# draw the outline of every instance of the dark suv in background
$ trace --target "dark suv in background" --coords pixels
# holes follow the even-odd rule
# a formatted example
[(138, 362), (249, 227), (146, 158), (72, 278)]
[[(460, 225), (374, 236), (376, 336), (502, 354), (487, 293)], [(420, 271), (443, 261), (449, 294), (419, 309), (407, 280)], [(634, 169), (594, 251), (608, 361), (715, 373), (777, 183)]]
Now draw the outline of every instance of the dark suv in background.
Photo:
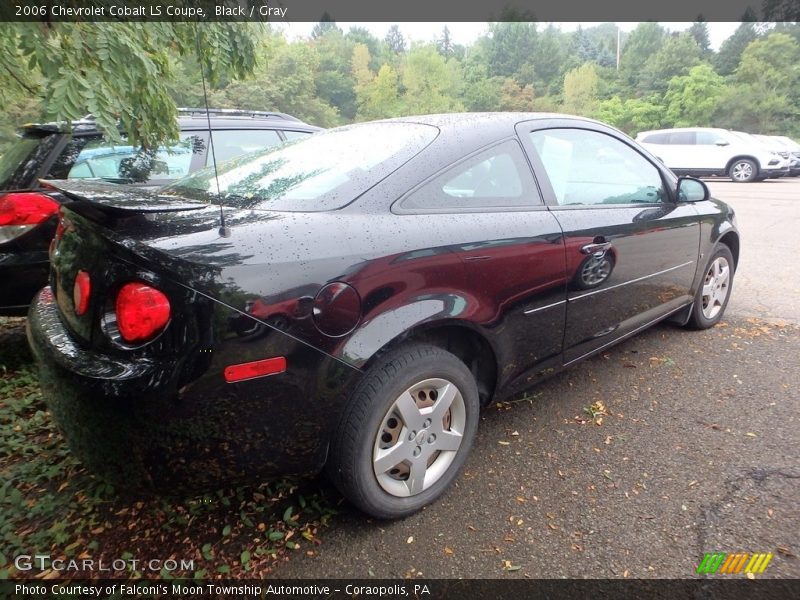
[(86, 179), (145, 187), (159, 187), (213, 163), (209, 149), (209, 121), (214, 143), (214, 153), (217, 163), (245, 154), (311, 135), (320, 129), (285, 113), (231, 110), (179, 109), (180, 140), (177, 144), (147, 150), (127, 144), (125, 139), (116, 143), (104, 138), (93, 119), (89, 118), (73, 122), (68, 129), (53, 123), (24, 125), (21, 129), (19, 141), (0, 157), (0, 277), (5, 283), (0, 290), (0, 315), (24, 315), (35, 293), (48, 283), (48, 247), (56, 231), (58, 204), (54, 199), (41, 193), (40, 179)]

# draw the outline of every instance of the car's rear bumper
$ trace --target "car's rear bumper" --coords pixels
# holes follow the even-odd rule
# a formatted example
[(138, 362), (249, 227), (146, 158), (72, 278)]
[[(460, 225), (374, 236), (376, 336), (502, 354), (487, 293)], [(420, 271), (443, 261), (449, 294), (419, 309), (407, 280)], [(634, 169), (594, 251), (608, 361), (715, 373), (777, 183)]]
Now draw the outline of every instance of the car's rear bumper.
[[(325, 463), (329, 436), (338, 419), (345, 391), (361, 373), (275, 330), (259, 340), (222, 336), (211, 352), (206, 371), (191, 383), (177, 388), (183, 357), (157, 360), (106, 355), (80, 346), (64, 326), (50, 288), (43, 288), (30, 307), (27, 336), (40, 369), (41, 384), (45, 400), (70, 447), (87, 468), (119, 486), (177, 491), (211, 489), (226, 481), (241, 480), (256, 481), (280, 474), (315, 472)], [(288, 370), (280, 375), (227, 384), (222, 374), (226, 365), (278, 355), (287, 357)]]

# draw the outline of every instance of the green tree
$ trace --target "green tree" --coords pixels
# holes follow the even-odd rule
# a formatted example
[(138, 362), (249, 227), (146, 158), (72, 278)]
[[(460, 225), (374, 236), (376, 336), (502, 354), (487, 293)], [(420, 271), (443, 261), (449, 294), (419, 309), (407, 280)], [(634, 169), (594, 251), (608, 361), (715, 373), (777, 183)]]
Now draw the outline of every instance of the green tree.
[(352, 40), (343, 35), (340, 29), (335, 28), (318, 37), (314, 42), (314, 46), (319, 58), (319, 64), (315, 74), (316, 95), (322, 100), (337, 109), (344, 120), (352, 120), (356, 114), (356, 97), (354, 89), (354, 82), (351, 71), (351, 60), (354, 44)]
[(645, 22), (639, 24), (629, 35), (622, 50), (619, 69), (621, 79), (630, 91), (639, 91), (639, 85), (642, 75), (642, 68), (650, 57), (656, 54), (664, 43), (666, 36), (666, 30), (657, 23)]
[(561, 84), (562, 67), (565, 61), (565, 56), (569, 38), (565, 36), (551, 24), (539, 35), (536, 46), (536, 51), (534, 63), (534, 72), (536, 76), (535, 84), (540, 88), (549, 90), (552, 92), (559, 88)]
[(496, 110), (500, 105), (501, 87), (504, 79), (497, 76), (491, 76), (488, 56), (489, 52), (488, 46), (491, 42), (486, 36), (478, 40), (467, 50), (463, 64), (464, 81), (463, 94), (463, 101), (467, 109), (471, 111), (487, 111)]
[(669, 82), (673, 77), (686, 74), (694, 66), (701, 62), (701, 50), (690, 33), (684, 32), (677, 35), (670, 36), (663, 44), (658, 51), (648, 58), (642, 68), (639, 81), (638, 90), (644, 94), (657, 93), (665, 93)]
[(460, 65), (453, 59), (446, 61), (437, 51), (433, 44), (413, 46), (407, 56), (407, 61), (402, 76), (402, 81), (406, 91), (404, 97), (405, 111), (410, 114), (424, 114), (463, 110), (463, 104), (458, 100), (461, 82)]
[(724, 124), (749, 131), (764, 133), (776, 133), (795, 127), (800, 101), (800, 44), (790, 35), (783, 33), (772, 33), (768, 37), (751, 42), (742, 54), (740, 63), (731, 79), (732, 84), (730, 90), (721, 103), (720, 118)]
[(335, 21), (332, 18), (328, 12), (324, 12), (320, 22), (316, 24), (312, 31), (311, 35), (312, 39), (317, 39), (333, 31), (337, 31), (341, 34), (341, 29), (337, 26)]
[(567, 73), (564, 79), (564, 95), (563, 111), (572, 114), (591, 116), (598, 108), (598, 99), (599, 77), (594, 63), (586, 62), (581, 66)]
[(502, 22), (489, 24), (488, 60), (491, 76), (515, 77), (521, 79), (520, 74), (526, 73), (525, 81), (532, 84), (533, 76), (533, 61), (536, 51), (537, 32), (535, 23), (523, 22)]
[(344, 37), (354, 45), (360, 43), (365, 45), (368, 49), (371, 57), (370, 67), (373, 71), (377, 71), (384, 62), (388, 60), (388, 48), (385, 42), (377, 38), (367, 29), (363, 27), (351, 27)]
[(615, 126), (632, 136), (641, 131), (661, 127), (664, 108), (653, 99), (630, 98), (623, 100), (617, 95), (600, 103), (595, 118)]
[(688, 31), (693, 38), (700, 49), (703, 56), (707, 57), (712, 54), (710, 43), (710, 40), (707, 23), (700, 15), (692, 24)]
[(676, 127), (701, 126), (711, 126), (720, 101), (725, 91), (725, 83), (723, 78), (715, 72), (709, 64), (703, 63), (692, 68), (687, 75), (676, 76), (671, 79), (665, 97), (667, 122)]
[(400, 31), (399, 26), (395, 24), (390, 27), (385, 39), (390, 51), (395, 54), (400, 54), (406, 51), (406, 43), (404, 37)]
[(217, 83), (223, 75), (239, 79), (251, 73), (255, 65), (255, 47), (260, 25), (241, 23), (205, 23), (200, 26), (190, 23), (151, 22), (145, 23), (123, 22), (105, 23), (80, 22), (76, 23), (8, 23), (0, 40), (0, 88), (17, 90), (40, 102), (46, 119), (70, 121), (91, 113), (102, 131), (114, 140), (119, 138), (118, 126), (122, 128), (133, 142), (152, 147), (164, 141), (178, 139), (176, 104), (170, 94), (170, 85), (175, 79), (176, 55), (196, 54), (211, 84)]
[(224, 107), (258, 110), (276, 110), (292, 114), (303, 120), (324, 127), (336, 125), (339, 120), (338, 111), (318, 96), (315, 82), (320, 60), (314, 46), (301, 43), (288, 44), (282, 39), (268, 64), (260, 64), (255, 76), (249, 80), (232, 83), (223, 90), (222, 99)]
[(437, 51), (446, 59), (452, 57), (454, 53), (454, 45), (452, 41), (449, 28), (445, 25), (443, 29), (441, 37), (436, 40)]
[(367, 88), (368, 99), (363, 116), (367, 118), (384, 118), (398, 116), (402, 113), (402, 108), (399, 89), (399, 77), (396, 71), (388, 64), (384, 64), (379, 70), (377, 75)]
[(735, 31), (734, 33), (723, 42), (718, 53), (715, 58), (714, 62), (717, 72), (721, 75), (728, 75), (733, 73), (736, 69), (740, 61), (741, 56), (747, 46), (756, 39), (757, 35), (753, 24), (749, 22), (743, 22)]
[(523, 112), (535, 110), (536, 100), (532, 85), (523, 85), (519, 83), (512, 78), (506, 78), (503, 82), (500, 91), (500, 100), (499, 109), (505, 111), (512, 111)]

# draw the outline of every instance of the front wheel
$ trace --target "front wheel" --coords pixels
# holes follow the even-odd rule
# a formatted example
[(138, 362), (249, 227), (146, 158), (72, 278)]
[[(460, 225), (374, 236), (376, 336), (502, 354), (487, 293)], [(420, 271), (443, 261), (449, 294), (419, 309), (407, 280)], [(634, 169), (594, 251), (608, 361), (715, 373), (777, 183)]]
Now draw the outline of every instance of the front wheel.
[(479, 418), (479, 400), (476, 382), (467, 367), (453, 354), (432, 345), (409, 344), (392, 351), (369, 369), (351, 397), (332, 441), (326, 473), (345, 497), (364, 512), (379, 518), (391, 519), (408, 516), (434, 501), (449, 487), (463, 466), (473, 442)]
[(752, 182), (757, 180), (758, 176), (758, 166), (754, 161), (747, 159), (737, 159), (731, 166), (729, 170), (729, 175), (733, 182)]
[(734, 272), (734, 261), (730, 249), (725, 245), (719, 245), (713, 254), (706, 268), (705, 274), (700, 286), (697, 291), (691, 315), (687, 325), (695, 329), (706, 329), (712, 327), (721, 320), (731, 295)]

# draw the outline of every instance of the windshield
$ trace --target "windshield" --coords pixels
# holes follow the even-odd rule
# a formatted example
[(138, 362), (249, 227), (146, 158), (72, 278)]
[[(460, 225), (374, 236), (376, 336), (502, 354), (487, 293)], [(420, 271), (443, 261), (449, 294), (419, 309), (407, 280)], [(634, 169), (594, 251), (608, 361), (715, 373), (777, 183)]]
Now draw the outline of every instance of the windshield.
[(218, 164), (219, 201), (214, 169), (206, 168), (163, 188), (161, 192), (235, 207), (293, 211), (321, 211), (339, 208), (351, 202), (417, 154), (435, 139), (439, 129), (428, 125), (397, 122), (385, 122), (349, 126), (319, 133), (281, 147), (267, 149)]

